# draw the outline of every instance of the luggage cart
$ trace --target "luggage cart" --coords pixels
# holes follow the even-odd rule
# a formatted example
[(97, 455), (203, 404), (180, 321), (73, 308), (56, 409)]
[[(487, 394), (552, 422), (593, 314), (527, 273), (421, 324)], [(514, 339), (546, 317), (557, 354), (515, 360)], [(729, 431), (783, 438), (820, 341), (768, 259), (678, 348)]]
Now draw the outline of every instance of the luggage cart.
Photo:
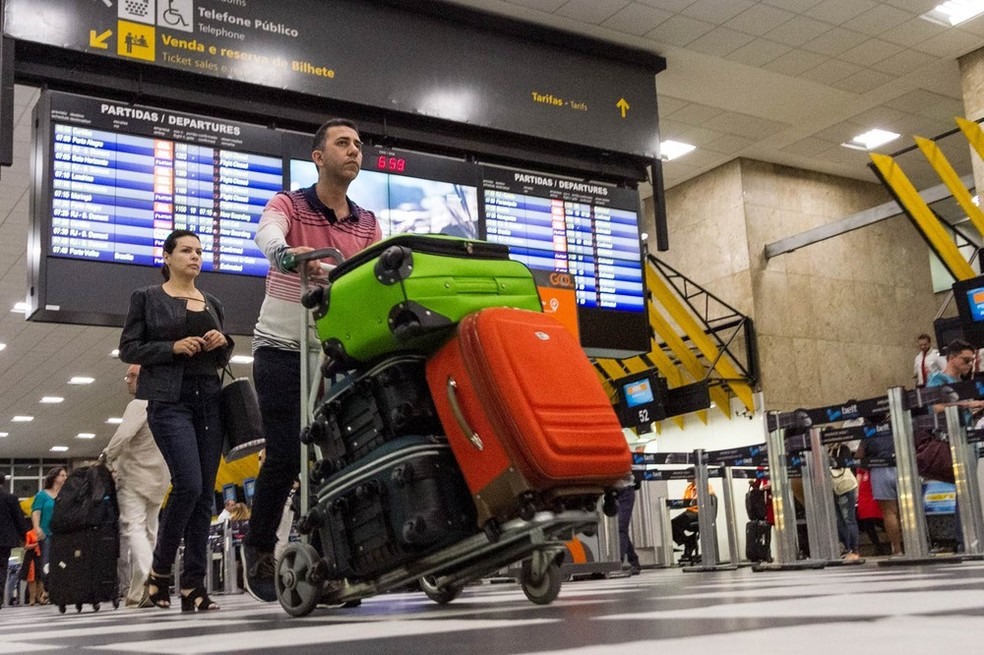
[[(530, 602), (547, 605), (559, 595), (563, 577), (561, 566), (566, 550), (565, 542), (578, 532), (597, 529), (598, 518), (596, 512), (579, 509), (542, 511), (525, 518), (517, 518), (502, 524), (500, 533), (490, 536), (479, 530), (472, 536), (370, 579), (363, 580), (331, 579), (329, 564), (314, 547), (305, 541), (290, 543), (277, 562), (275, 580), (278, 600), (288, 615), (296, 617), (306, 616), (319, 606), (356, 606), (363, 598), (416, 585), (433, 601), (444, 605), (458, 596), (465, 585), (521, 561), (519, 583)], [(301, 389), (309, 388), (309, 392), (301, 394), (301, 413), (305, 426), (313, 421), (313, 410), (323, 391), (324, 379), (320, 372), (311, 379), (309, 356), (309, 312), (302, 313), (301, 350)], [(304, 265), (307, 261), (331, 257), (341, 262), (341, 254), (336, 249), (320, 249), (296, 257), (300, 269), (302, 302), (309, 310), (316, 302), (308, 300), (308, 276)], [(301, 484), (301, 516), (307, 516), (310, 508), (309, 484)], [(302, 480), (306, 480), (309, 460), (309, 446), (302, 438), (301, 463)]]
[(353, 605), (363, 598), (419, 584), (422, 591), (434, 602), (445, 604), (455, 599), (466, 585), (514, 563), (522, 561), (519, 583), (527, 598), (535, 604), (548, 605), (558, 596), (562, 583), (561, 563), (565, 550), (564, 542), (577, 532), (596, 525), (597, 515), (584, 509), (559, 512), (540, 511), (529, 520), (514, 519), (505, 523), (498, 541), (492, 542), (481, 532), (450, 546), (366, 581), (327, 580), (328, 565), (313, 546), (303, 543), (290, 543), (277, 564), (275, 580), (279, 603), (290, 616), (306, 616), (319, 605)]

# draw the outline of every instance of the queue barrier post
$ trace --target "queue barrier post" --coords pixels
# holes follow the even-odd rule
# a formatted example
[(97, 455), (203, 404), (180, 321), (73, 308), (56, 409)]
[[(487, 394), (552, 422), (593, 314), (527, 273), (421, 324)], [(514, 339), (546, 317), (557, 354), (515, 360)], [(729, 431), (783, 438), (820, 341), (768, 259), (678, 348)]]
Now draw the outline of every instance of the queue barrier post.
[(658, 524), (661, 535), (661, 548), (658, 560), (661, 566), (665, 568), (674, 567), (673, 549), (672, 530), (668, 498), (664, 496), (657, 497), (658, 517)]
[(927, 526), (924, 512), (921, 481), (916, 468), (911, 414), (905, 405), (904, 389), (900, 387), (893, 387), (888, 390), (888, 400), (896, 459), (896, 468), (899, 512), (905, 555), (895, 561), (925, 560), (929, 558), (927, 535)]
[(841, 560), (835, 502), (828, 453), (822, 442), (822, 429), (815, 427), (810, 429), (810, 453), (807, 460), (810, 476), (809, 485), (804, 479), (804, 487), (807, 491), (807, 522), (811, 556), (827, 560), (829, 564), (858, 563), (862, 560)]
[(732, 467), (728, 466), (722, 466), (723, 492), (723, 501), (725, 509), (725, 516), (729, 553), (729, 560), (731, 564), (740, 564), (742, 559), (739, 548), (738, 533), (736, 519), (735, 500), (735, 496), (733, 488), (733, 474)]
[(978, 480), (978, 467), (976, 447), (968, 443), (966, 428), (961, 424), (959, 408), (951, 405), (946, 408), (945, 413), (948, 437), (951, 453), (956, 491), (957, 505), (961, 526), (965, 559), (979, 559), (984, 557), (984, 520), (982, 516), (980, 490)]
[(236, 556), (233, 541), (232, 528), (231, 521), (227, 520), (223, 522), (223, 559), (224, 577), (223, 592), (226, 594), (232, 594), (239, 593), (237, 585), (237, 567)]
[(699, 564), (683, 568), (685, 572), (698, 571), (709, 571), (732, 570), (738, 569), (735, 564), (722, 565), (718, 562), (718, 544), (716, 522), (716, 509), (708, 492), (709, 484), (709, 477), (708, 470), (703, 449), (695, 449), (694, 454), (694, 479), (698, 512), (698, 518), (700, 553), (701, 560)]

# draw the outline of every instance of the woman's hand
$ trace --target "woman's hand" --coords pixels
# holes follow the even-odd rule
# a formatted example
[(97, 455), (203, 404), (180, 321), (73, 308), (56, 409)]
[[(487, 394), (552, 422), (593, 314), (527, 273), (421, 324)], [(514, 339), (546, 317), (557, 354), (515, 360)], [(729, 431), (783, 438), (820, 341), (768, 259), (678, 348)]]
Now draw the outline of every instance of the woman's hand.
[(45, 533), (41, 527), (34, 528), (36, 538), (37, 538), (38, 542), (43, 541), (46, 537)]
[(229, 343), (223, 333), (214, 329), (206, 333), (203, 338), (205, 344), (203, 349), (207, 352), (211, 351), (224, 347)]
[(207, 343), (203, 337), (190, 336), (174, 342), (172, 348), (172, 352), (177, 355), (193, 356), (206, 349)]

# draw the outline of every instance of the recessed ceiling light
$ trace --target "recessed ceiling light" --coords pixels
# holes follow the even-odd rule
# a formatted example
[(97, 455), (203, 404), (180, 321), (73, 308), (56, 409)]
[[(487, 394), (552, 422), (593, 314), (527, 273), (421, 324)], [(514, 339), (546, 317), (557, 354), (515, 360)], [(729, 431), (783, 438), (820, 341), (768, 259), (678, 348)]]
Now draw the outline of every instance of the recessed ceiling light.
[(113, 349), (110, 354), (111, 357), (118, 358), (119, 356), (119, 349)]
[(76, 438), (81, 439), (94, 439), (96, 435), (93, 433), (78, 433), (76, 437)]
[(0, 343), (0, 351), (4, 350), (6, 348), (6, 344), (4, 343)]
[(873, 129), (853, 137), (851, 141), (841, 144), (842, 146), (860, 150), (871, 150), (895, 139), (899, 137), (899, 134), (879, 129)]
[(930, 11), (921, 15), (922, 19), (947, 26), (954, 26), (967, 21), (979, 15), (984, 12), (984, 0), (947, 0)]
[(118, 425), (122, 423), (124, 418), (120, 417), (111, 417), (106, 420), (107, 425), (108, 424), (113, 424)]
[(9, 436), (9, 432), (0, 432), (0, 438), (8, 437)]
[(34, 416), (18, 415), (11, 418), (12, 422), (29, 422), (34, 420)]
[(18, 302), (14, 304), (10, 312), (17, 313), (26, 313), (28, 306), (26, 302)]
[(91, 384), (95, 381), (94, 378), (85, 376), (75, 376), (70, 379), (68, 383), (72, 385), (82, 385)]
[(50, 396), (45, 396), (41, 398), (40, 402), (46, 404), (55, 404), (60, 403), (64, 401), (64, 397)]
[(230, 358), (230, 363), (237, 364), (251, 364), (254, 359), (252, 356), (240, 355), (235, 355)]
[(52, 447), (51, 447), (50, 451), (55, 452), (64, 452), (70, 449), (66, 446), (54, 446)]
[(664, 161), (669, 161), (678, 158), (695, 150), (696, 146), (680, 142), (669, 140), (660, 142), (660, 158)]

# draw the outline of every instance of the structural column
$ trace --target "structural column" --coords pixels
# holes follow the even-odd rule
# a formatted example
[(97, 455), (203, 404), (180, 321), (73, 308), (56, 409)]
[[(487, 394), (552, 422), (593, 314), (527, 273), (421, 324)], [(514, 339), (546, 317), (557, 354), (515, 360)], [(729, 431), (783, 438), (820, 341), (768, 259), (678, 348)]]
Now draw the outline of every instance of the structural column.
[[(965, 114), (967, 119), (976, 121), (984, 117), (984, 47), (959, 58), (958, 62), (961, 76), (962, 92)], [(980, 196), (984, 187), (984, 164), (974, 152), (971, 157), (975, 184), (978, 196)]]

